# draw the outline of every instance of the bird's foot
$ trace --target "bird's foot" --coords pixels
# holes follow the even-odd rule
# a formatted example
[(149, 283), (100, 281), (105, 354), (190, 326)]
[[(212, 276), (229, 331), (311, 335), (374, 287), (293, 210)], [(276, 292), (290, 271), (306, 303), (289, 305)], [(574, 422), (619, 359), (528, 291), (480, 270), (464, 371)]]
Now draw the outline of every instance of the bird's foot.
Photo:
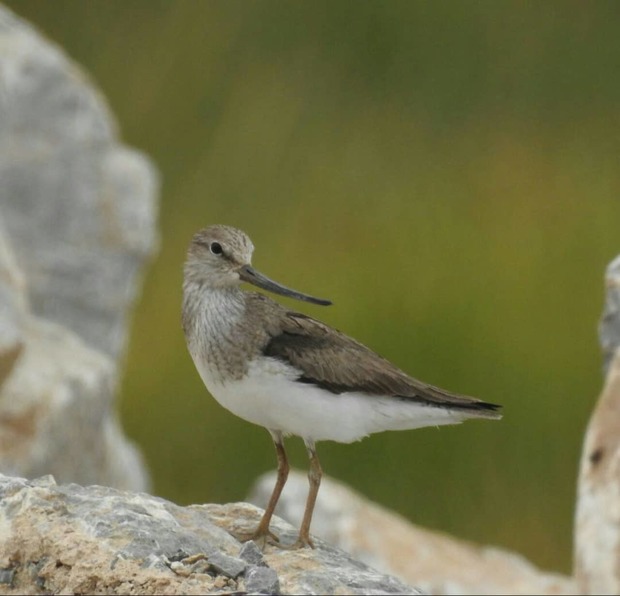
[(278, 536), (276, 535), (268, 529), (264, 529), (259, 526), (254, 532), (242, 533), (234, 533), (233, 535), (238, 541), (243, 542), (254, 541), (261, 551), (264, 551), (267, 545), (274, 546), (282, 548)]
[(280, 546), (280, 548), (288, 550), (295, 550), (303, 548), (310, 548), (314, 549), (315, 547), (314, 543), (308, 534), (308, 536), (303, 536), (300, 534), (295, 542), (289, 545), (284, 546)]

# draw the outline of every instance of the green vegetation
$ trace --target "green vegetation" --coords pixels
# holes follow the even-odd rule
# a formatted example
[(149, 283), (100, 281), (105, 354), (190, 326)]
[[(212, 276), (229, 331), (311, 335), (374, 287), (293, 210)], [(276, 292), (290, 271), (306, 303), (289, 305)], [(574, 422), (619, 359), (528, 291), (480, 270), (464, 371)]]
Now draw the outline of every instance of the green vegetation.
[[(356, 445), (319, 444), (324, 471), (417, 523), (473, 540), (518, 550), (538, 564), (569, 571), (575, 484), (583, 431), (601, 385), (601, 362), (595, 329), (602, 305), (604, 267), (620, 250), (619, 100), (620, 12), (617, 2), (560, 2), (246, 1), (104, 2), (12, 0), (7, 4), (38, 27), (88, 70), (110, 102), (127, 143), (150, 154), (162, 172), (161, 252), (146, 278), (145, 291), (135, 314), (120, 408), (127, 432), (142, 446), (154, 476), (156, 493), (182, 503), (242, 500), (255, 477), (276, 464), (268, 434), (222, 410), (206, 393), (186, 351), (179, 322), (182, 264), (189, 239), (197, 227), (218, 222), (239, 226), (254, 238), (256, 267), (285, 284), (335, 301), (331, 308), (294, 305), (360, 339), (420, 379), (505, 405), (505, 420), (374, 436)], [(307, 467), (300, 440), (291, 440), (293, 463)]]

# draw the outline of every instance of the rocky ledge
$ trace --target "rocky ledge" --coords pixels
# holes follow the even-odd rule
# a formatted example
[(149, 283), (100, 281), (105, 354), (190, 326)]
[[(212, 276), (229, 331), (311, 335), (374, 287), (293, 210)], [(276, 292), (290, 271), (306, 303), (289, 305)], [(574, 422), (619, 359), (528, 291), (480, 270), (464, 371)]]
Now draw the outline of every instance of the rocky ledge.
[[(165, 500), (142, 493), (133, 493), (97, 486), (57, 485), (51, 475), (32, 481), (0, 475), (0, 593), (61, 594), (220, 594), (228, 593), (275, 594), (415, 594), (419, 592), (391, 576), (382, 574), (355, 560), (345, 552), (318, 540), (316, 549), (286, 550), (270, 547), (263, 553), (252, 543), (240, 544), (229, 532), (246, 531), (258, 522), (261, 510), (248, 504), (178, 506)], [(276, 518), (273, 525), (285, 542), (294, 542), (295, 528)]]

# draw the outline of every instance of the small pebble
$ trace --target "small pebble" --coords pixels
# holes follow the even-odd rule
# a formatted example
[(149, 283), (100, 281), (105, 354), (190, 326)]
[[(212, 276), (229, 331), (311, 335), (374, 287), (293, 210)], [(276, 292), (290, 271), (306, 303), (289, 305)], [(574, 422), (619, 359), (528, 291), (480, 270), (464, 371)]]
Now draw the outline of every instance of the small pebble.
[(208, 559), (208, 556), (204, 553), (197, 553), (186, 557), (182, 559), (182, 562), (186, 565), (191, 565), (199, 561), (203, 561)]
[(181, 561), (190, 557), (189, 553), (188, 553), (182, 549), (178, 549), (177, 551), (168, 557), (169, 561), (173, 562), (177, 561)]
[(0, 584), (8, 585), (12, 587), (14, 579), (15, 573), (15, 568), (5, 568), (0, 570)]
[(259, 548), (254, 541), (249, 541), (244, 543), (239, 552), (239, 558), (251, 565), (260, 566), (267, 566), (263, 554)]
[(170, 565), (170, 569), (176, 574), (182, 577), (188, 577), (191, 573), (191, 569), (185, 566), (182, 562), (178, 561), (173, 561)]
[(213, 582), (213, 586), (218, 589), (221, 589), (228, 586), (229, 579), (224, 577), (225, 576), (217, 576)]
[(279, 581), (276, 571), (268, 567), (254, 566), (247, 570), (245, 577), (245, 588), (248, 593), (263, 594), (271, 594), (276, 595), (280, 594), (280, 588)]
[(240, 559), (229, 556), (219, 552), (214, 552), (207, 557), (211, 568), (217, 572), (230, 578), (235, 579), (245, 571), (247, 567), (247, 563)]

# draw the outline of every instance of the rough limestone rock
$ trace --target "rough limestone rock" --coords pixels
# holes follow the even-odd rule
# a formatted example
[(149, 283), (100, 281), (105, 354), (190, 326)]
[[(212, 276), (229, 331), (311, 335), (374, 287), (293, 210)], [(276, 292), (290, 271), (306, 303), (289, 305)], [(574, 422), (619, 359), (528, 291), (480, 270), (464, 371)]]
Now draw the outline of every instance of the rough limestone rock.
[(618, 347), (620, 347), (620, 254), (608, 265), (605, 277), (606, 293), (606, 300), (603, 312), (599, 326), (599, 336), (604, 358), (604, 371), (606, 374)]
[[(282, 594), (414, 594), (418, 592), (392, 577), (377, 572), (341, 551), (319, 541), (316, 549), (284, 550), (268, 547), (260, 560), (227, 532), (248, 529), (258, 522), (261, 512), (249, 504), (215, 505), (180, 507), (156, 497), (95, 486), (57, 485), (50, 476), (32, 481), (0, 476), (0, 593), (46, 594), (50, 593), (147, 594), (227, 594), (239, 592)], [(275, 528), (292, 541), (295, 536), (295, 529), (275, 518)]]
[[(558, 574), (542, 572), (521, 556), (498, 548), (482, 547), (413, 525), (403, 518), (369, 501), (342, 484), (324, 476), (315, 509), (312, 528), (313, 534), (342, 549), (363, 562), (432, 594), (576, 594), (576, 584), (572, 579)], [(298, 528), (301, 521), (308, 489), (307, 477), (301, 472), (291, 471), (276, 513)], [(262, 507), (266, 504), (275, 482), (275, 473), (268, 473), (259, 478), (248, 500)]]
[(123, 350), (126, 338), (126, 317), (137, 293), (138, 274), (146, 258), (152, 254), (156, 242), (155, 221), (156, 216), (155, 199), (158, 183), (155, 170), (144, 156), (119, 144), (115, 122), (104, 100), (76, 65), (71, 63), (62, 52), (5, 9), (0, 7), (0, 111), (0, 209), (18, 264), (27, 280), (30, 303), (33, 313), (71, 329), (90, 345), (115, 358)]
[(69, 479), (77, 478), (86, 483), (98, 483), (122, 487), (145, 486), (148, 482), (139, 454), (123, 437), (112, 407), (115, 383), (115, 367), (109, 357), (85, 345), (79, 337), (59, 325), (32, 317), (26, 322), (25, 333), (27, 340), (12, 373), (5, 382), (0, 393), (0, 448), (2, 468), (8, 474), (36, 477), (52, 470), (60, 477)]
[(135, 300), (141, 270), (156, 246), (156, 213), (157, 175), (146, 157), (119, 144), (115, 122), (102, 98), (85, 76), (63, 53), (4, 7), (0, 6), (0, 251), (0, 471), (32, 477), (52, 472), (60, 481), (93, 482), (142, 491), (149, 482), (138, 451), (124, 437), (114, 413), (113, 402), (118, 379), (118, 364), (127, 340), (127, 315)]
[(581, 460), (577, 499), (575, 531), (575, 573), (581, 593), (592, 594), (620, 594), (620, 365), (620, 256), (608, 266), (606, 277), (607, 300), (600, 328), (600, 338), (606, 362), (607, 377), (605, 385), (588, 424)]
[(15, 261), (15, 256), (9, 244), (3, 223), (0, 219), (0, 390), (6, 379), (10, 374), (23, 348), (24, 338), (24, 325), (26, 317), (26, 295), (24, 278)]

